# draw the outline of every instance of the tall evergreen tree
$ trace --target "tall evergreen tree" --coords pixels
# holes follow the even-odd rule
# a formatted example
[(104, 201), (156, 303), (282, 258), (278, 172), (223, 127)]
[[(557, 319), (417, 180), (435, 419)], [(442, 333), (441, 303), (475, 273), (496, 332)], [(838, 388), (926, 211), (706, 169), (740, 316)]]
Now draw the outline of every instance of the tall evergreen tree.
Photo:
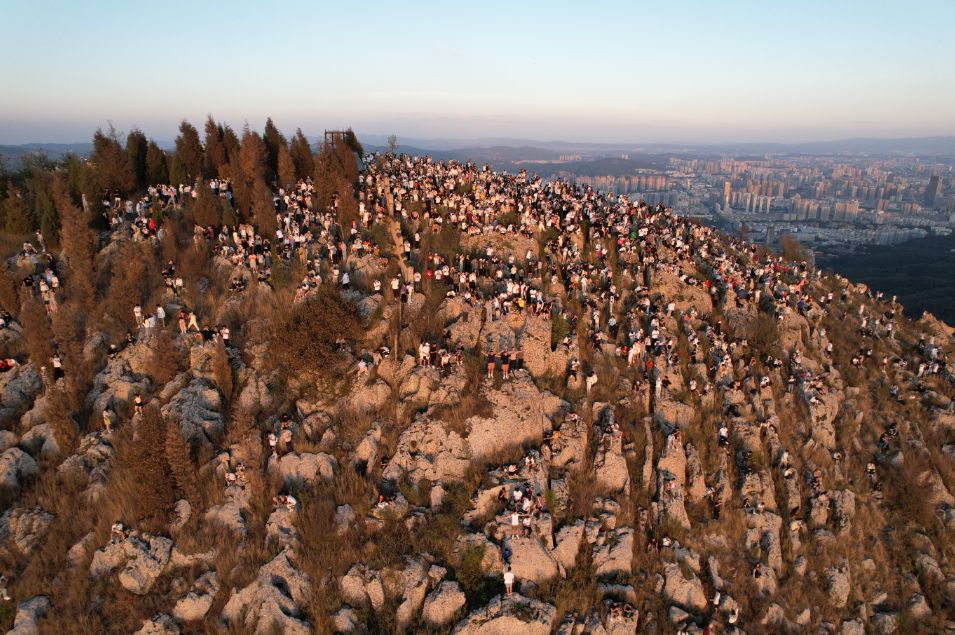
[(297, 179), (302, 179), (314, 175), (315, 167), (314, 158), (311, 147), (305, 136), (299, 127), (292, 139), (290, 146), (290, 154), (294, 164)]
[(136, 188), (140, 190), (145, 189), (148, 184), (147, 180), (146, 159), (148, 148), (148, 141), (144, 133), (136, 127), (127, 136), (126, 147), (127, 155), (134, 175)]
[(111, 124), (106, 132), (98, 128), (93, 138), (93, 148), (90, 159), (98, 187), (103, 191), (108, 190), (117, 192), (121, 195), (127, 195), (135, 189), (135, 177), (133, 169), (126, 151), (120, 143), (115, 130)]
[(33, 230), (34, 224), (34, 220), (20, 192), (13, 187), (12, 182), (8, 187), (8, 195), (3, 204), (3, 211), (4, 227), (5, 231), (14, 234), (26, 234)]
[(151, 139), (148, 144), (146, 159), (146, 170), (147, 180), (149, 184), (161, 184), (170, 182), (169, 177), (166, 153)]
[(278, 165), (277, 176), (278, 174), (278, 181), (280, 185), (286, 187), (294, 185), (297, 175), (294, 163), (289, 150), (285, 146), (281, 146), (279, 150)]
[(184, 119), (179, 126), (180, 133), (175, 142), (176, 151), (175, 156), (179, 163), (182, 173), (185, 177), (183, 182), (192, 183), (203, 176), (202, 170), (204, 158), (202, 147), (197, 129)]
[(223, 168), (228, 164), (228, 158), (227, 149), (223, 140), (224, 131), (221, 125), (217, 124), (210, 113), (205, 124), (205, 170), (207, 175), (223, 177)]
[(61, 176), (54, 181), (54, 197), (62, 225), (61, 237), (62, 255), (66, 260), (68, 276), (66, 286), (70, 298), (75, 300), (78, 305), (87, 311), (91, 308), (94, 295), (94, 265), (97, 248), (96, 236), (90, 228), (88, 215), (74, 204), (67, 193)]
[(266, 122), (263, 136), (267, 154), (267, 170), (266, 179), (270, 181), (275, 179), (278, 174), (278, 160), (280, 151), (283, 147), (287, 150), (288, 144), (285, 138), (277, 128), (271, 118), (269, 117)]

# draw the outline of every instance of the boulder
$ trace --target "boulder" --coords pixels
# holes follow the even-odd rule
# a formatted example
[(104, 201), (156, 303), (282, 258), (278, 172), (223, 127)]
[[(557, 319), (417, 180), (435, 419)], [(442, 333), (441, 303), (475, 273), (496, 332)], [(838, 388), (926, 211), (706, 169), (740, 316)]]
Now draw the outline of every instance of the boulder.
[(510, 565), (517, 581), (530, 581), (537, 585), (558, 577), (558, 565), (546, 548), (536, 536), (530, 537), (514, 537), (506, 541), (512, 552)]
[(280, 479), (285, 488), (306, 488), (318, 480), (328, 483), (334, 480), (334, 474), (337, 467), (337, 460), (332, 456), (325, 453), (302, 453), (290, 452), (277, 459), (273, 458), (269, 460), (269, 471)]
[(574, 567), (584, 536), (584, 521), (579, 520), (573, 524), (563, 527), (557, 534), (555, 539), (556, 545), (552, 552), (552, 556), (562, 570), (567, 571)]
[(696, 576), (691, 573), (689, 578), (685, 577), (679, 565), (672, 563), (664, 565), (664, 595), (667, 601), (683, 608), (695, 614), (700, 614), (706, 609), (707, 601), (701, 582)]
[(42, 388), (42, 382), (32, 363), (18, 366), (0, 375), (0, 423), (16, 420), (32, 403)]
[(120, 355), (109, 360), (103, 370), (95, 376), (92, 390), (87, 394), (86, 401), (87, 406), (94, 412), (100, 413), (108, 408), (114, 409), (131, 404), (136, 394), (145, 394), (149, 388), (149, 380), (133, 372), (128, 363), (125, 355)]
[(677, 429), (686, 429), (691, 423), (695, 415), (695, 410), (690, 406), (680, 402), (667, 399), (663, 399), (658, 402), (654, 413), (654, 417), (658, 424), (667, 432)]
[(14, 620), (13, 628), (8, 633), (8, 635), (37, 635), (40, 631), (38, 622), (50, 610), (50, 600), (45, 596), (36, 596), (18, 604)]
[(431, 420), (425, 416), (419, 416), (412, 425), (401, 434), (398, 440), (397, 449), (382, 474), (385, 479), (397, 481), (406, 474), (411, 481), (416, 482), (425, 479), (432, 481), (457, 482), (462, 480), (470, 466), (471, 453), (467, 442), (455, 432), (447, 430), (441, 422)]
[(503, 383), (499, 389), (487, 391), (486, 397), (492, 406), (492, 414), (488, 417), (474, 415), (465, 422), (468, 432), (467, 442), (474, 458), (489, 459), (506, 450), (528, 443), (539, 444), (545, 434), (551, 430), (551, 417), (556, 415), (567, 404), (549, 393), (541, 393), (536, 387), (527, 372), (519, 370), (514, 372), (510, 381)]
[(355, 412), (363, 414), (368, 413), (373, 413), (388, 403), (393, 389), (384, 381), (380, 379), (369, 385), (365, 384), (356, 385), (350, 395), (348, 401), (350, 406)]
[(174, 395), (161, 411), (166, 421), (180, 426), (184, 439), (192, 445), (205, 446), (212, 451), (224, 432), (224, 421), (221, 413), (222, 399), (218, 390), (209, 382), (200, 378), (196, 378)]
[(188, 593), (177, 601), (172, 614), (179, 622), (189, 622), (201, 620), (207, 614), (213, 603), (215, 597), (218, 593), (220, 588), (216, 572), (211, 571), (204, 574), (197, 579)]
[(524, 364), (532, 376), (536, 378), (542, 378), (548, 376), (562, 376), (566, 371), (570, 361), (570, 352), (563, 346), (558, 346), (555, 351), (551, 349), (552, 327), (552, 321), (544, 317), (528, 314), (520, 335), (520, 341), (524, 354)]
[(112, 459), (115, 453), (114, 448), (104, 434), (99, 431), (85, 435), (80, 441), (79, 446), (73, 455), (69, 456), (58, 466), (57, 471), (62, 477), (78, 483), (92, 485), (97, 484), (104, 485), (112, 466)]
[(300, 538), (298, 529), (295, 524), (297, 513), (284, 506), (281, 506), (274, 511), (270, 515), (266, 525), (266, 542), (277, 545), (282, 548), (289, 547), (294, 547), (299, 545)]
[(36, 461), (28, 454), (15, 446), (0, 453), (0, 489), (15, 494), (19, 492), (23, 481), (38, 476), (39, 470)]
[(158, 614), (143, 622), (143, 626), (133, 635), (177, 635), (181, 632), (179, 627), (175, 620), (167, 614)]
[(550, 635), (556, 618), (556, 607), (537, 600), (515, 594), (510, 596), (496, 596), (484, 607), (477, 609), (455, 626), (451, 635), (512, 635), (518, 633), (525, 635)]
[(564, 468), (572, 466), (578, 466), (584, 462), (589, 443), (589, 432), (591, 427), (579, 416), (565, 421), (560, 427), (560, 437), (558, 441), (551, 444), (552, 450), (550, 460), (551, 468)]
[(331, 618), (333, 633), (353, 633), (363, 631), (363, 625), (356, 611), (347, 606), (342, 606)]
[(629, 527), (623, 527), (609, 532), (603, 544), (595, 548), (593, 554), (593, 566), (597, 577), (606, 576), (631, 575), (632, 571), (632, 564), (634, 545), (634, 530)]
[(46, 423), (41, 423), (30, 428), (21, 438), (19, 443), (20, 447), (24, 449), (36, 458), (45, 459), (52, 459), (59, 456), (61, 452), (50, 424)]
[(630, 478), (626, 460), (623, 454), (622, 439), (620, 435), (616, 435), (603, 443), (598, 449), (594, 460), (595, 480), (599, 487), (610, 493), (621, 493), (625, 496), (629, 496), (630, 488)]
[(127, 559), (125, 566), (120, 571), (117, 578), (123, 588), (137, 595), (144, 595), (148, 593), (155, 581), (162, 573), (170, 559), (173, 541), (165, 537), (144, 535), (142, 539), (130, 536), (123, 544)]
[(374, 467), (378, 456), (378, 447), (381, 437), (381, 424), (375, 424), (364, 436), (355, 449), (351, 462), (352, 468), (361, 473), (366, 472), (370, 467)]
[(242, 589), (233, 591), (221, 614), (221, 618), (227, 627), (243, 629), (261, 635), (266, 635), (276, 629), (285, 634), (298, 635), (307, 635), (312, 632), (312, 627), (303, 617), (303, 608), (309, 600), (311, 592), (311, 584), (308, 578), (294, 567), (289, 559), (289, 551), (284, 551), (262, 567), (254, 581)]
[(825, 572), (830, 599), (832, 605), (838, 608), (843, 608), (847, 604), (851, 588), (851, 583), (847, 565), (837, 568), (835, 567), (827, 568)]
[(24, 555), (28, 555), (32, 553), (40, 539), (52, 523), (54, 516), (39, 507), (35, 507), (32, 511), (21, 508), (12, 508), (6, 511), (0, 518), (0, 542), (5, 543), (11, 540), (17, 551)]
[(425, 624), (433, 628), (442, 628), (451, 622), (466, 604), (466, 599), (457, 582), (449, 581), (444, 581), (437, 585), (434, 589), (425, 599), (422, 611), (422, 619)]
[(384, 606), (385, 596), (383, 584), (379, 573), (364, 566), (356, 564), (339, 580), (339, 589), (342, 599), (349, 605), (354, 607), (365, 608), (369, 607), (377, 612)]

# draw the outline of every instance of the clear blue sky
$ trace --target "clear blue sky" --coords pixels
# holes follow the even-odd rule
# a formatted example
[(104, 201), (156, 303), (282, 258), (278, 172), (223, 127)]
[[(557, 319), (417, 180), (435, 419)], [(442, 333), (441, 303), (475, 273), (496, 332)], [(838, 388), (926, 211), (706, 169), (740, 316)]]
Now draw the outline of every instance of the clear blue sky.
[(200, 124), (208, 112), (238, 128), (246, 122), (259, 129), (269, 114), (282, 129), (320, 133), (324, 127), (352, 126), (357, 132), (433, 137), (511, 136), (582, 141), (685, 141), (816, 140), (848, 137), (955, 134), (955, 0), (694, 1), (480, 2), (341, 2), (105, 1), (0, 0), (0, 143), (81, 141), (109, 120), (121, 131), (136, 125), (158, 140), (173, 139), (180, 118)]

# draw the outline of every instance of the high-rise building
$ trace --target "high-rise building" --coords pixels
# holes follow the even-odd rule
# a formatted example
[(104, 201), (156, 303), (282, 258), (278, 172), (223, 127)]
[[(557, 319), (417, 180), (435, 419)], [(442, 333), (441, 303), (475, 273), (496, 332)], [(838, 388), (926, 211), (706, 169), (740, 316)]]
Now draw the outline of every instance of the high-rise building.
[(724, 210), (729, 208), (731, 189), (731, 184), (728, 180), (724, 182), (723, 191), (722, 206)]
[(934, 206), (940, 187), (940, 179), (939, 175), (935, 174), (930, 179), (925, 194), (924, 201), (926, 206), (930, 207)]

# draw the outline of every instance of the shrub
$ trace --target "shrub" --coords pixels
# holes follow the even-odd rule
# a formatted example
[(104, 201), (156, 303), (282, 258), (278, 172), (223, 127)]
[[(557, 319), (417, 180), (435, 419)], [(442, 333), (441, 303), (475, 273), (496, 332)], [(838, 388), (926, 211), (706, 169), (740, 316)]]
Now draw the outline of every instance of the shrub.
[(293, 306), (286, 316), (276, 325), (270, 344), (270, 349), (276, 361), (292, 374), (315, 373), (325, 377), (332, 377), (345, 363), (338, 351), (343, 347), (352, 347), (362, 334), (363, 323), (359, 309), (355, 304), (347, 300), (334, 288), (323, 286), (305, 300)]

